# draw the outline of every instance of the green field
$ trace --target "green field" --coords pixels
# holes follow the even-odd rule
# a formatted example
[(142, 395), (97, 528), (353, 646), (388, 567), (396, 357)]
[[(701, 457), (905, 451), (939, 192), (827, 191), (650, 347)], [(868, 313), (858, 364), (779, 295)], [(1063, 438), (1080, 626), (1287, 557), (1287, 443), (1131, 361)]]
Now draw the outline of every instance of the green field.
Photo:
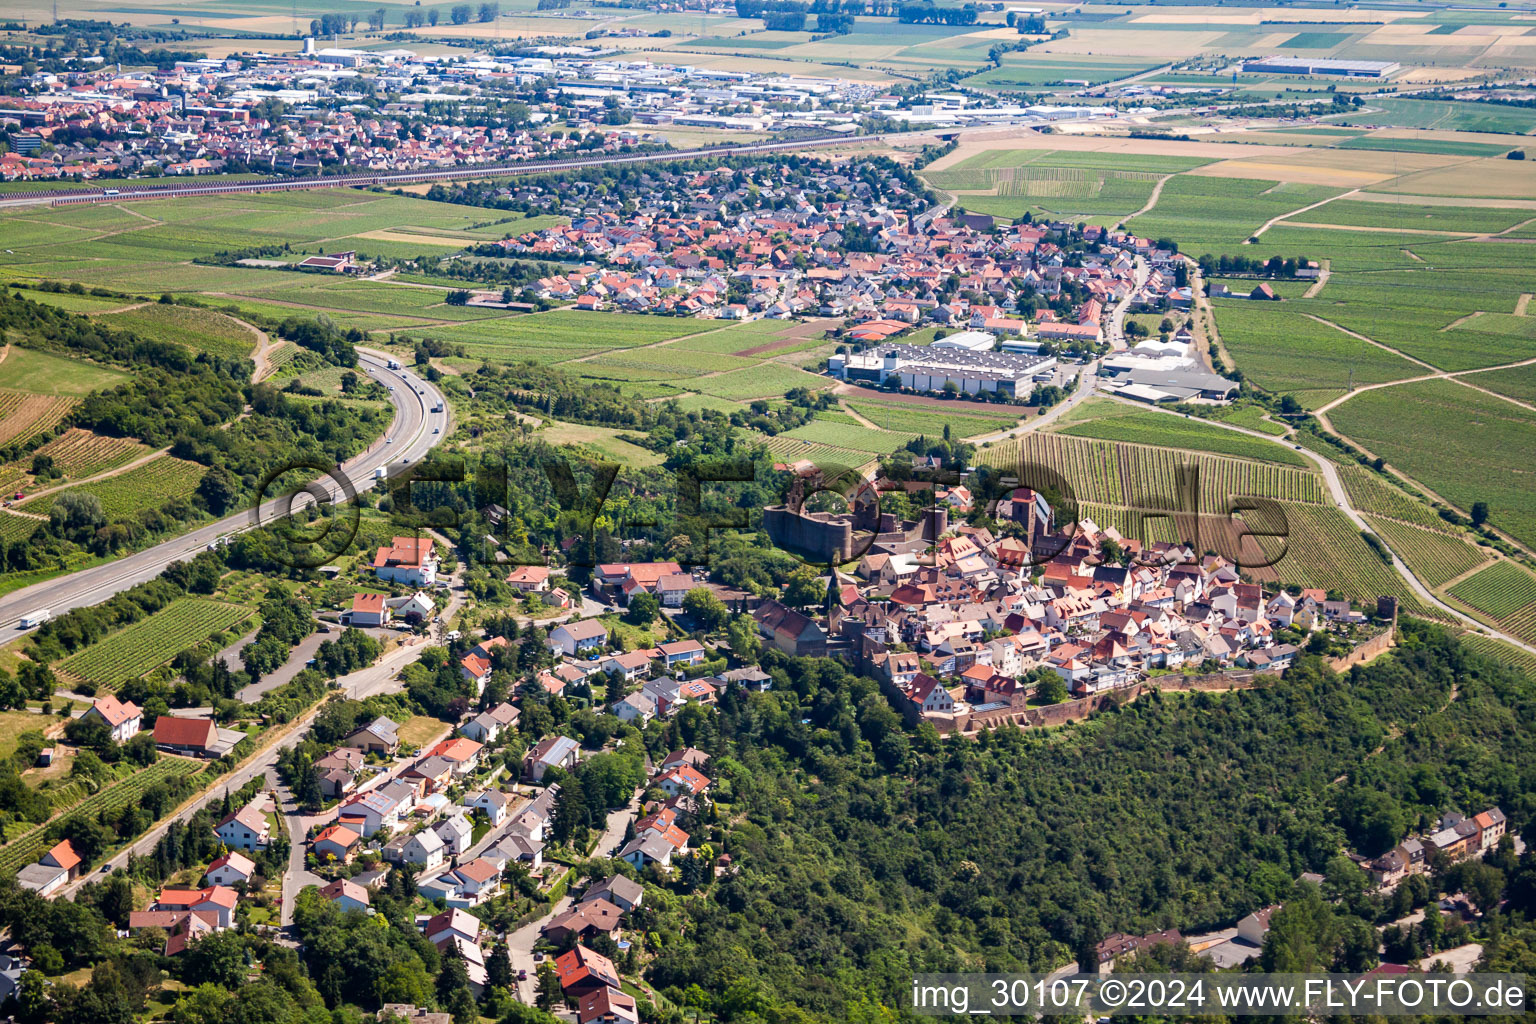
[(1528, 543), (1536, 543), (1536, 487), (1532, 484), (1530, 452), (1536, 449), (1536, 420), (1528, 410), (1445, 380), (1432, 380), (1361, 393), (1332, 410), (1330, 417), (1337, 431), (1468, 512), (1477, 500), (1489, 503), (1491, 524)]
[(151, 338), (182, 345), (192, 350), (231, 359), (249, 358), (257, 340), (253, 331), (225, 314), (202, 308), (157, 303), (127, 311), (105, 314), (98, 318), (101, 322)]
[(126, 374), (81, 360), (67, 358), (36, 350), (12, 345), (0, 364), (0, 389), (30, 392), (36, 394), (81, 397), (103, 388), (114, 386), (127, 380)]
[[(1411, 496), (1373, 470), (1356, 464), (1340, 467), (1338, 474), (1351, 506), (1360, 512), (1378, 517), (1384, 517), (1443, 533), (1454, 534), (1459, 532), (1425, 503)], [(1307, 432), (1298, 432), (1297, 438), (1313, 437)]]
[(1479, 612), (1497, 623), (1501, 629), (1529, 643), (1536, 643), (1536, 577), (1531, 571), (1508, 560), (1502, 560), (1474, 574), (1451, 587), (1449, 593), (1466, 606)]
[(947, 425), (953, 438), (964, 438), (1010, 428), (1017, 423), (1023, 410), (999, 408), (997, 415), (986, 416), (950, 411), (940, 407), (872, 401), (844, 400), (848, 407), (883, 429), (930, 436), (941, 435)]
[(64, 659), (57, 667), (69, 675), (101, 686), (114, 687), (129, 679), (136, 678), (169, 661), (181, 652), (241, 622), (252, 614), (250, 608), (197, 598), (182, 598), (152, 615), (117, 632)]
[(1158, 446), (1310, 468), (1311, 463), (1284, 445), (1268, 442), (1206, 423), (1198, 419), (1138, 408), (1107, 400), (1091, 399), (1077, 407), (1054, 430), (1072, 436)]
[(1259, 180), (1182, 175), (1171, 179), (1165, 186), (1155, 207), (1128, 226), (1138, 234), (1154, 239), (1167, 238), (1177, 241), (1181, 251), (1190, 255), (1236, 253), (1247, 238), (1269, 219), (1342, 193), (1342, 189)]
[(509, 363), (525, 361), (558, 362), (612, 350), (633, 348), (719, 328), (715, 321), (621, 313), (557, 310), (549, 312), (421, 331), (426, 336), (463, 344), (472, 358)]
[(1487, 551), (1451, 535), (1404, 524), (1393, 519), (1365, 516), (1373, 529), (1429, 588), (1438, 588), (1487, 561), (1490, 556)]
[(977, 154), (945, 170), (925, 172), (924, 178), (936, 187), (956, 193), (958, 204), (969, 211), (1014, 219), (1025, 213), (1120, 218), (1143, 207), (1160, 177), (1202, 165), (1205, 161), (1195, 158), (1065, 151), (997, 150)]
[(1218, 298), (1211, 304), (1222, 340), (1246, 378), (1274, 395), (1293, 395), (1304, 407), (1314, 408), (1342, 395), (1348, 386), (1409, 378), (1429, 372), (1406, 359), (1290, 309), (1289, 304)]
[(1386, 137), (1374, 135), (1363, 135), (1348, 139), (1338, 144), (1336, 148), (1485, 157), (1498, 157), (1503, 155), (1512, 147), (1486, 143), (1464, 141)]
[(1074, 61), (1067, 54), (1058, 59), (1051, 59), (1051, 55), (1022, 53), (1018, 54), (1004, 54), (1001, 66), (983, 71), (964, 80), (966, 87), (1004, 91), (1016, 91), (1050, 85), (1058, 85), (1068, 80), (1079, 81), (1094, 85), (1132, 76), (1149, 70), (1156, 65), (1145, 61), (1088, 62)]
[[(96, 495), (108, 520), (119, 520), (145, 509), (159, 507), (172, 499), (189, 497), (193, 494), (206, 470), (205, 466), (166, 455), (120, 474), (84, 484), (68, 490)], [(58, 491), (23, 502), (19, 507), (24, 512), (46, 515)]]
[(1416, 230), (1453, 231), (1470, 234), (1497, 233), (1536, 216), (1536, 210), (1415, 204), (1410, 197), (1403, 197), (1399, 202), (1339, 200), (1298, 215), (1297, 220), (1309, 223)]
[(738, 400), (772, 397), (781, 397), (792, 388), (801, 387), (818, 390), (831, 386), (832, 380), (796, 368), (777, 363), (765, 363), (755, 367), (691, 380), (686, 383), (689, 389), (719, 398)]
[(1340, 124), (1383, 125), (1398, 127), (1439, 129), (1459, 131), (1524, 134), (1536, 129), (1536, 110), (1472, 102), (1389, 98), (1371, 100), (1367, 103), (1370, 113), (1357, 112), (1331, 119)]

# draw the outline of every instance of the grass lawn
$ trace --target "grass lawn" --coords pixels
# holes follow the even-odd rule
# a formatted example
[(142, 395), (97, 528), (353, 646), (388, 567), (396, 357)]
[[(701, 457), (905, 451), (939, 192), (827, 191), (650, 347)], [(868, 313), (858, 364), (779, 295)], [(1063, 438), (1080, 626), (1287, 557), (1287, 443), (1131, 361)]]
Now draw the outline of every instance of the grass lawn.
[(398, 735), (402, 744), (406, 744), (421, 748), (449, 729), (448, 724), (428, 716), (417, 715), (400, 724)]
[(84, 396), (98, 390), (124, 382), (128, 375), (76, 359), (69, 359), (36, 350), (12, 346), (0, 366), (0, 389), (23, 391), (36, 394), (66, 396)]
[(17, 746), (19, 736), (24, 732), (43, 729), (54, 722), (52, 717), (21, 711), (0, 712), (0, 758), (9, 758), (14, 752)]

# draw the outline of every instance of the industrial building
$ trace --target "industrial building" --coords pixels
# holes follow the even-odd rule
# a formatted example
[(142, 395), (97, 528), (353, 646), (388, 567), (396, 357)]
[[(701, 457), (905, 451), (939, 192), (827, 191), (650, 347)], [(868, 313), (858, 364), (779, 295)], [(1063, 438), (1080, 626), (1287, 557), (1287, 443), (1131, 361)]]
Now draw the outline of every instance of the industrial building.
[(843, 380), (879, 384), (892, 377), (899, 378), (902, 388), (917, 391), (944, 391), (949, 383), (965, 394), (1001, 393), (1010, 397), (1025, 397), (1032, 391), (1037, 376), (1046, 374), (1056, 366), (1055, 356), (979, 351), (961, 347), (917, 346), (897, 343), (884, 345), (863, 352), (831, 356), (828, 369)]
[(1291, 75), (1323, 75), (1368, 78), (1386, 78), (1402, 68), (1399, 62), (1332, 58), (1311, 58), (1275, 55), (1246, 61), (1243, 65), (1243, 72)]

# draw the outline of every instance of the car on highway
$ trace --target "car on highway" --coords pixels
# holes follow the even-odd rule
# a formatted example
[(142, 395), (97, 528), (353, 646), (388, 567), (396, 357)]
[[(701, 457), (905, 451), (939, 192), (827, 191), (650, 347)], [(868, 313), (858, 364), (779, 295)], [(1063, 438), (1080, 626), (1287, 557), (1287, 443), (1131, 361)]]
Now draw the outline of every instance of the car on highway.
[(385, 442), (387, 444), (393, 444), (393, 437), (386, 437)]

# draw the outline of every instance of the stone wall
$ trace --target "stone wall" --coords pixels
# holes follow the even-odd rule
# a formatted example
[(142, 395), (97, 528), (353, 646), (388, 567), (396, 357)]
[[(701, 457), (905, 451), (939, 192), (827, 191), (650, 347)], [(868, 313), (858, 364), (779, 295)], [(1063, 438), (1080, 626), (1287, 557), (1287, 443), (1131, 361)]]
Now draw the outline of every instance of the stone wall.
[(1336, 672), (1343, 672), (1354, 666), (1367, 663), (1393, 647), (1395, 643), (1395, 625), (1375, 637), (1359, 645), (1346, 656), (1328, 659), (1328, 665)]

